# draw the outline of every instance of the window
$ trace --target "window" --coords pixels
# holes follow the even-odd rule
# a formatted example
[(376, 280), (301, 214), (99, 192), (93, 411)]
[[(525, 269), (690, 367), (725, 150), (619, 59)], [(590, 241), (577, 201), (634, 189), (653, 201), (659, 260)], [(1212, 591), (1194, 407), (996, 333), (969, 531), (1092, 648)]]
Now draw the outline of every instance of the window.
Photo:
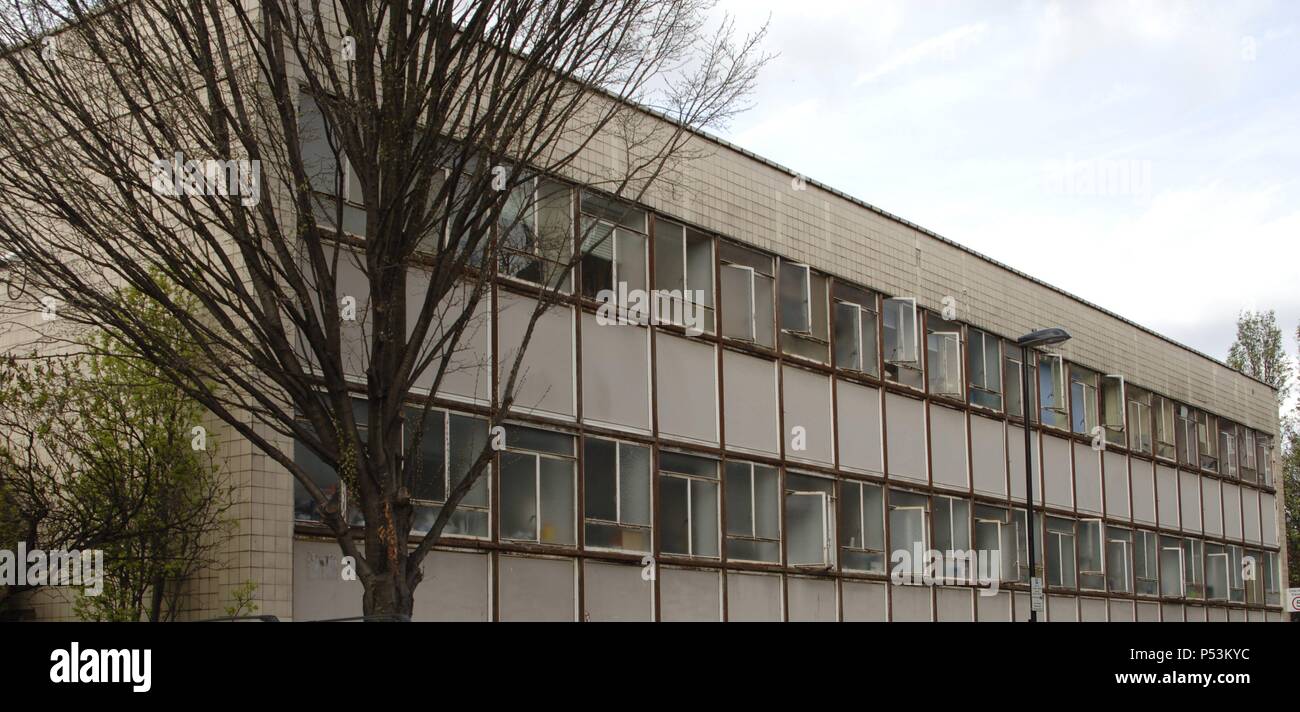
[(644, 291), (647, 285), (646, 212), (592, 192), (584, 192), (581, 199), (582, 221), (581, 275), (583, 296), (597, 300), (605, 289), (607, 294), (628, 294), (636, 290)]
[(720, 242), (721, 269), (722, 335), (752, 342), (770, 348), (775, 347), (774, 332), (774, 291), (775, 283), (772, 257), (728, 242)]
[(799, 474), (787, 473), (785, 494), (786, 519), (788, 531), (787, 553), (789, 565), (826, 567), (833, 566), (835, 562), (833, 506), (834, 494), (834, 481), (830, 479)]
[(1079, 588), (1083, 589), (1105, 591), (1106, 585), (1104, 576), (1105, 564), (1105, 554), (1103, 540), (1103, 525), (1101, 519), (1085, 519), (1078, 523)]
[(780, 493), (779, 473), (776, 468), (740, 462), (727, 462), (725, 473), (728, 559), (780, 563)]
[(1159, 560), (1160, 568), (1160, 589), (1163, 596), (1180, 598), (1184, 596), (1185, 564), (1184, 559), (1185, 553), (1181, 542), (1174, 537), (1161, 536)]
[(811, 271), (807, 265), (782, 260), (780, 277), (781, 339), (782, 350), (786, 353), (802, 356), (823, 363), (829, 362), (829, 319), (827, 311), (827, 295), (828, 281), (825, 276)]
[(931, 313), (926, 313), (926, 320), (928, 385), (931, 393), (959, 398), (963, 397), (962, 354), (962, 328), (960, 324), (944, 320)]
[(671, 452), (661, 451), (659, 460), (660, 478), (660, 525), (661, 551), (670, 554), (715, 558), (719, 556), (719, 523), (718, 464), (715, 460)]
[(1003, 405), (1002, 390), (1001, 343), (1000, 339), (977, 329), (967, 329), (968, 336), (967, 369), (969, 373), (970, 402), (975, 405), (1001, 412)]
[(1175, 417), (1174, 404), (1163, 396), (1153, 395), (1153, 405), (1155, 417), (1155, 453), (1157, 457), (1169, 460), (1175, 460)]
[(1041, 354), (1038, 361), (1041, 418), (1044, 425), (1066, 430), (1068, 424), (1067, 411), (1067, 388), (1064, 363), (1060, 355)]
[(1245, 603), (1245, 583), (1243, 573), (1243, 551), (1241, 547), (1228, 544), (1227, 548), (1228, 556), (1228, 573), (1229, 601), (1240, 603)]
[(1160, 562), (1157, 544), (1157, 535), (1152, 532), (1137, 530), (1134, 535), (1133, 564), (1135, 583), (1135, 592), (1140, 595), (1156, 596), (1159, 592), (1159, 570)]
[(974, 504), (975, 549), (992, 565), (997, 565), (1000, 581), (1015, 581), (1017, 576), (1016, 527), (1011, 524), (1008, 511), (1003, 508), (979, 504)]
[(1205, 583), (1203, 553), (1204, 555), (1204, 546), (1201, 541), (1192, 539), (1183, 539), (1182, 543), (1184, 554), (1184, 578), (1186, 597), (1200, 599), (1205, 597)]
[(1131, 386), (1128, 389), (1128, 418), (1129, 436), (1128, 441), (1130, 450), (1147, 454), (1152, 454), (1153, 443), (1152, 434), (1152, 394)]
[[(1023, 382), (1022, 363), (1023, 349), (1014, 343), (1004, 342), (1003, 381), (1006, 393), (1006, 407), (1008, 415), (1023, 420), (1024, 404), (1021, 395)], [(1037, 400), (1037, 379), (1030, 377), (1028, 381), (1029, 391), (1030, 417), (1032, 422), (1038, 422), (1038, 411), (1034, 405)], [(1035, 364), (1035, 355), (1031, 351), (1029, 354), (1031, 375)]]
[(1234, 479), (1239, 478), (1239, 462), (1237, 450), (1236, 426), (1223, 420), (1219, 420), (1219, 450), (1221, 454), (1221, 474)]
[(1264, 600), (1266, 605), (1274, 606), (1280, 604), (1280, 584), (1279, 553), (1268, 551), (1263, 553), (1262, 568), (1257, 575), (1263, 579)]
[(1218, 472), (1218, 431), (1217, 418), (1203, 411), (1196, 411), (1196, 417), (1198, 449), (1201, 469)]
[[(902, 561), (910, 561), (910, 568), (901, 569), (902, 580), (906, 583), (921, 583), (926, 563), (926, 553), (930, 548), (928, 527), (929, 501), (927, 496), (902, 491), (890, 490), (889, 495), (889, 528), (890, 544), (894, 553), (906, 551), (907, 555)], [(891, 559), (897, 554), (891, 554)]]
[(1133, 550), (1133, 531), (1112, 527), (1106, 527), (1106, 549), (1105, 556), (1107, 589), (1113, 593), (1133, 593), (1133, 571), (1130, 564), (1130, 554)]
[(1222, 545), (1210, 543), (1205, 546), (1205, 595), (1208, 600), (1229, 600), (1229, 571), (1230, 567), (1229, 554)]
[(651, 552), (651, 499), (650, 469), (651, 455), (649, 447), (588, 436), (584, 441), (583, 479), (584, 483), (584, 523), (585, 543), (587, 547), (642, 552)]
[(1045, 554), (1047, 584), (1054, 587), (1076, 588), (1075, 522), (1072, 520), (1048, 516), (1046, 522), (1047, 548)]
[(366, 231), (365, 212), (357, 207), (362, 201), (361, 187), (356, 175), (314, 97), (304, 92), (299, 95), (298, 126), (303, 167), (309, 185), (316, 194), (312, 198), (312, 209), (317, 222), (333, 230), (340, 205), (334, 198), (342, 198), (342, 213), (343, 231), (364, 237)]
[(1256, 463), (1257, 457), (1254, 431), (1242, 426), (1237, 426), (1237, 439), (1240, 456), (1240, 467), (1241, 477), (1245, 482), (1257, 483), (1257, 472)]
[[(432, 409), (421, 418), (422, 408), (408, 407), (405, 414), (404, 437), (408, 452), (414, 447), (415, 433), (420, 430), (419, 457), (409, 486), (415, 509), (413, 531), (427, 532), (431, 529), (452, 489), (465, 478), (488, 443), (488, 423), (485, 419)], [(442, 534), (485, 538), (489, 536), (489, 475), (483, 472), (449, 518)]]
[(1259, 482), (1265, 486), (1269, 487), (1273, 487), (1272, 457), (1273, 455), (1273, 447), (1271, 438), (1261, 434), (1257, 438), (1259, 474)]
[(934, 499), (934, 548), (944, 555), (944, 578), (950, 582), (969, 582), (975, 580), (975, 561), (969, 559), (971, 518), (970, 513), (970, 503), (965, 500), (941, 496)]
[(503, 275), (569, 292), (569, 265), (573, 242), (572, 219), (572, 189), (565, 184), (545, 178), (532, 178), (515, 187), (508, 196), (498, 222), (500, 249), (500, 271)]
[(507, 451), (501, 454), (500, 493), (501, 538), (513, 540), (538, 543), (576, 545), (576, 465), (574, 457), (574, 439), (570, 435), (520, 426), (506, 426)]
[(1125, 380), (1123, 376), (1117, 375), (1108, 375), (1101, 378), (1101, 411), (1102, 425), (1105, 431), (1105, 439), (1108, 444), (1120, 447), (1124, 447), (1126, 443), (1125, 430), (1126, 426), (1125, 419), (1126, 410), (1125, 403)]
[(714, 299), (713, 282), (714, 276), (713, 239), (708, 235), (672, 222), (655, 218), (654, 284), (659, 300), (656, 306), (662, 318), (678, 325), (689, 326), (688, 321), (693, 321), (697, 327), (708, 333), (714, 330)]
[(1098, 374), (1072, 365), (1069, 368), (1070, 385), (1071, 423), (1072, 432), (1083, 435), (1092, 436), (1094, 428), (1098, 427)]
[(885, 557), (883, 492), (880, 486), (863, 482), (845, 481), (841, 485), (842, 496), (840, 507), (841, 530), (840, 541), (842, 566), (848, 570), (881, 573), (885, 573)]
[(920, 357), (917, 340), (918, 330), (918, 320), (915, 300), (908, 298), (893, 298), (884, 300), (882, 325), (883, 335), (883, 353), (886, 375), (889, 380), (918, 389), (923, 388), (923, 377), (920, 367)]
[(879, 375), (878, 364), (879, 360), (876, 303), (875, 296), (865, 291), (837, 282), (834, 288), (835, 363), (838, 368), (856, 371), (875, 376)]
[[(303, 469), (317, 487), (329, 498), (338, 496), (340, 508), (346, 512), (350, 523), (358, 524), (362, 523), (359, 510), (348, 507), (348, 494), (346, 485), (341, 481), (336, 470), (330, 467), (302, 442), (295, 439), (294, 454), (295, 462)], [(294, 520), (320, 522), (324, 519), (315, 500), (295, 478), (294, 483)], [(354, 397), (351, 401), (353, 414), (362, 444), (368, 440), (368, 403), (363, 399)]]
[(1187, 406), (1179, 404), (1176, 408), (1176, 414), (1178, 462), (1182, 465), (1195, 468), (1199, 466), (1199, 461), (1197, 453), (1198, 429), (1194, 410)]
[[(1020, 583), (1030, 583), (1031, 574), (1028, 563), (1028, 539), (1027, 534), (1030, 530), (1028, 523), (1027, 512), (1023, 509), (1016, 509), (1014, 513), (1017, 530), (1017, 562)], [(1041, 573), (1043, 565), (1043, 558), (1045, 554), (1041, 512), (1036, 512), (1033, 521), (1033, 532), (1035, 539), (1036, 565)]]

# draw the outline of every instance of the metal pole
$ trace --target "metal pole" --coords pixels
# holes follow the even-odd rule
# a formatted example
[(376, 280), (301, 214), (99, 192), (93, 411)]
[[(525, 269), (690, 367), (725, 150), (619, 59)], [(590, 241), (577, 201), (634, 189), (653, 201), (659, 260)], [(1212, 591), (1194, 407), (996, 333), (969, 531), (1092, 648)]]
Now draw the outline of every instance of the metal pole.
[[(1027, 546), (1031, 583), (1036, 574), (1035, 560), (1034, 523), (1034, 501), (1030, 409), (1029, 372), (1029, 346), (1022, 346), (1022, 393), (1025, 452), (1027, 507)], [(1029, 615), (1029, 622), (1037, 622), (1037, 612), (1033, 609), (1031, 592), (1031, 607)]]

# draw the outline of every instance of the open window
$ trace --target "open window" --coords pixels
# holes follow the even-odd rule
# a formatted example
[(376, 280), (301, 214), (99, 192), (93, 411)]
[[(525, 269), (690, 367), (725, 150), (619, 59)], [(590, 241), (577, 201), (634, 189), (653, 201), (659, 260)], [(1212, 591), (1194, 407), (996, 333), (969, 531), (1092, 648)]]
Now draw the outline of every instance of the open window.
[(975, 566), (977, 561), (971, 559), (970, 530), (971, 524), (970, 503), (962, 499), (940, 496), (935, 496), (934, 501), (934, 536), (935, 548), (944, 555), (944, 579), (951, 583), (972, 583), (975, 579)]
[(967, 366), (970, 390), (970, 404), (1001, 412), (1003, 407), (1003, 373), (1001, 353), (1001, 340), (991, 334), (968, 327)]
[(1199, 409), (1196, 414), (1198, 452), (1200, 460), (1200, 468), (1216, 473), (1219, 467), (1218, 450), (1218, 430), (1217, 417)]
[(637, 552), (651, 552), (651, 454), (650, 447), (589, 436), (584, 440), (584, 523), (586, 547)]
[(1261, 433), (1257, 437), (1259, 483), (1269, 488), (1274, 486), (1273, 479), (1273, 466), (1272, 462), (1273, 454), (1273, 445), (1272, 438)]
[(1107, 589), (1112, 593), (1128, 594), (1133, 592), (1133, 577), (1132, 556), (1134, 552), (1133, 531), (1108, 525), (1106, 532), (1105, 565)]
[(1137, 529), (1134, 533), (1133, 562), (1135, 592), (1139, 595), (1156, 596), (1160, 593), (1159, 577), (1161, 562), (1158, 546), (1158, 536), (1153, 532)]
[(663, 553), (687, 556), (715, 558), (719, 557), (719, 483), (718, 462), (712, 459), (661, 450), (659, 460), (659, 506), (660, 546)]
[(572, 227), (573, 191), (567, 184), (545, 178), (530, 178), (514, 188), (508, 196), (498, 221), (500, 273), (505, 276), (565, 292), (570, 290), (569, 264), (574, 240)]
[(1185, 589), (1185, 554), (1181, 541), (1173, 537), (1161, 536), (1159, 540), (1160, 544), (1159, 562), (1160, 570), (1160, 591), (1162, 596), (1166, 597), (1183, 598)]
[(576, 461), (574, 455), (574, 438), (567, 434), (520, 426), (506, 426), (507, 450), (501, 454), (500, 492), (500, 538), (517, 541), (571, 546), (576, 544)]
[(834, 285), (834, 320), (835, 364), (837, 368), (865, 373), (872, 376), (879, 375), (878, 323), (875, 294), (838, 282)]
[(1204, 548), (1203, 541), (1192, 539), (1183, 539), (1182, 544), (1184, 555), (1184, 583), (1186, 598), (1203, 599), (1205, 595)]
[(1045, 554), (1047, 583), (1049, 586), (1073, 589), (1077, 587), (1077, 568), (1075, 543), (1076, 535), (1074, 520), (1048, 516), (1046, 520), (1046, 530), (1047, 548)]
[(1011, 521), (1008, 510), (1004, 508), (980, 504), (974, 504), (974, 515), (975, 548), (979, 555), (984, 556), (990, 565), (996, 565), (1000, 580), (1006, 582), (1016, 581), (1017, 575), (1016, 526)]
[(1229, 597), (1229, 589), (1230, 569), (1229, 554), (1223, 545), (1208, 542), (1205, 546), (1205, 596), (1207, 600), (1218, 600), (1227, 601)]
[[(434, 409), (422, 415), (423, 408), (407, 407), (403, 427), (405, 447), (414, 458), (415, 436), (419, 432), (419, 453), (409, 486), (415, 509), (413, 531), (424, 533), (431, 529), (452, 489), (466, 477), (488, 442), (488, 424), (485, 419)], [(451, 515), (443, 531), (442, 535), (486, 538), (490, 536), (489, 472), (484, 471)]]
[(926, 312), (927, 361), (928, 387), (932, 394), (960, 398), (964, 397), (962, 365), (962, 326), (958, 323), (945, 320), (932, 313)]
[(1192, 468), (1199, 468), (1199, 460), (1197, 452), (1198, 428), (1194, 409), (1180, 403), (1176, 408), (1176, 424), (1177, 458), (1180, 465)]
[[(646, 231), (647, 217), (645, 211), (602, 195), (587, 191), (581, 194), (581, 279), (583, 296), (592, 299), (605, 299), (625, 309), (631, 305), (618, 303), (620, 296), (645, 291), (647, 286), (647, 246)], [(630, 315), (635, 318), (648, 315)]]
[(1176, 425), (1175, 420), (1175, 410), (1173, 402), (1161, 396), (1153, 395), (1155, 456), (1171, 461), (1176, 459), (1175, 436)]
[(775, 346), (774, 280), (773, 257), (729, 242), (720, 242), (721, 271), (722, 335), (771, 348)]
[(1102, 591), (1106, 589), (1105, 573), (1106, 559), (1106, 551), (1104, 541), (1104, 527), (1101, 519), (1084, 519), (1078, 522), (1078, 557), (1079, 573), (1078, 582), (1081, 589)]
[(660, 319), (689, 328), (693, 326), (707, 333), (714, 332), (714, 280), (713, 238), (694, 229), (655, 217), (654, 286), (658, 300), (656, 304)]
[(835, 564), (834, 521), (834, 481), (826, 478), (787, 472), (785, 491), (786, 520), (788, 533), (787, 550), (788, 563), (792, 566), (829, 567)]
[(890, 490), (888, 495), (890, 544), (894, 552), (906, 551), (907, 555), (902, 561), (911, 563), (909, 567), (899, 564), (901, 577), (904, 583), (922, 584), (926, 563), (926, 553), (932, 548), (929, 543), (929, 498), (923, 495), (895, 490)]
[(1240, 477), (1237, 441), (1237, 426), (1220, 418), (1219, 423), (1219, 436), (1220, 470), (1221, 474), (1232, 479), (1236, 479)]
[(811, 271), (807, 265), (782, 260), (780, 277), (781, 345), (783, 352), (825, 363), (829, 362), (829, 322), (827, 298), (828, 280), (824, 275)]
[(1041, 421), (1044, 425), (1064, 430), (1069, 427), (1067, 387), (1065, 365), (1061, 356), (1053, 354), (1040, 354), (1038, 360), (1039, 386)]
[(886, 557), (884, 537), (884, 514), (883, 491), (879, 485), (855, 481), (844, 481), (841, 486), (840, 517), (840, 551), (842, 566), (847, 570), (876, 573), (885, 573)]
[[(1022, 399), (1023, 369), (1022, 358), (1025, 350), (1011, 342), (1004, 342), (1003, 376), (1002, 380), (1006, 396), (1005, 402), (1007, 415), (1013, 418), (1023, 420), (1024, 408), (1024, 400)], [(1033, 377), (1035, 366), (1035, 353), (1029, 351), (1030, 375), (1028, 379), (1029, 395), (1028, 399), (1031, 422), (1038, 422), (1039, 414), (1036, 405), (1038, 379)]]
[(1098, 374), (1074, 365), (1069, 365), (1071, 425), (1072, 432), (1090, 437), (1099, 423), (1098, 412)]
[(1240, 455), (1240, 471), (1242, 480), (1251, 483), (1258, 483), (1256, 442), (1254, 430), (1239, 425), (1237, 434), (1238, 448)]
[(917, 339), (919, 328), (915, 298), (891, 298), (884, 300), (882, 320), (883, 340), (883, 353), (886, 377), (892, 381), (918, 389), (922, 389), (924, 384)]
[(726, 464), (725, 475), (727, 530), (727, 558), (733, 560), (780, 563), (780, 493), (779, 472), (775, 467), (733, 461)]
[(1125, 378), (1120, 375), (1106, 375), (1101, 378), (1101, 415), (1102, 423), (1105, 433), (1105, 439), (1108, 444), (1120, 447), (1126, 447), (1126, 431)]
[(1136, 387), (1128, 386), (1127, 390), (1128, 406), (1128, 446), (1131, 451), (1140, 453), (1153, 454), (1152, 417), (1152, 394)]

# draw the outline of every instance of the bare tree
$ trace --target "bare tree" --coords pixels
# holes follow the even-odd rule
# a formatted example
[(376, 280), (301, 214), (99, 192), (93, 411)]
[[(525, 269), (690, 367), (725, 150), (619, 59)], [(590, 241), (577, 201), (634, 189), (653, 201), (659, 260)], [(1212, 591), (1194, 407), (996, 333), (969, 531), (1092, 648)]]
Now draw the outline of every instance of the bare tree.
[[(412, 398), (416, 383), (432, 394), (460, 367), (479, 308), (492, 302), (499, 264), (547, 251), (529, 207), (545, 198), (531, 187), (534, 176), (563, 177), (630, 201), (680, 181), (698, 149), (691, 130), (719, 125), (740, 110), (765, 59), (756, 48), (762, 33), (738, 39), (727, 19), (716, 25), (711, 0), (483, 0), (479, 1), (159, 0), (90, 4), (80, 0), (15, 0), (0, 22), (0, 42), (9, 47), (0, 63), (0, 240), (26, 295), (58, 310), (59, 323), (95, 325), (148, 359), (220, 420), (283, 466), (313, 498), (344, 554), (355, 558), (367, 614), (411, 614), (422, 563), (460, 503), (493, 460), (490, 442), (450, 492), (433, 526), (417, 544), (412, 536), (411, 486), (419, 472), (420, 423), (411, 442), (402, 435), (410, 404), (422, 402), (417, 421), (429, 414), (433, 398)], [(535, 305), (517, 351), (497, 365), (488, 422), (498, 426), (514, 406), (527, 345), (543, 311), (570, 298), (573, 271), (598, 241), (570, 226), (530, 293)], [(166, 309), (203, 353), (201, 359), (179, 359), (177, 345), (113, 298), (126, 285)], [(359, 546), (338, 492), (324, 492), (294, 458), (293, 439), (337, 470), (363, 523)], [(364, 295), (341, 294), (340, 276), (358, 270), (369, 284)], [(358, 357), (348, 310), (359, 304), (365, 321)], [(187, 310), (158, 283), (174, 283), (201, 307)], [(369, 400), (365, 423), (353, 418), (352, 392)]]

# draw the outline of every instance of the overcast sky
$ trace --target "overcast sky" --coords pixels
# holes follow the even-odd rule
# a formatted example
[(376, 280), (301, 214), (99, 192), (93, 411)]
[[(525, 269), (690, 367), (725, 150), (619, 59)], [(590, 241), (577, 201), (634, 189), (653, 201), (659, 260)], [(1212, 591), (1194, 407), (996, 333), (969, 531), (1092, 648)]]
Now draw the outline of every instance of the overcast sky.
[(1275, 309), (1293, 354), (1300, 303), (1300, 2), (1211, 1), (1090, 2), (883, 0), (721, 0), (743, 31), (771, 18), (766, 50), (780, 54), (762, 73), (753, 107), (721, 136), (794, 170), (873, 204), (1216, 357), (1224, 358), (1235, 334), (1235, 317), (1241, 308)]

